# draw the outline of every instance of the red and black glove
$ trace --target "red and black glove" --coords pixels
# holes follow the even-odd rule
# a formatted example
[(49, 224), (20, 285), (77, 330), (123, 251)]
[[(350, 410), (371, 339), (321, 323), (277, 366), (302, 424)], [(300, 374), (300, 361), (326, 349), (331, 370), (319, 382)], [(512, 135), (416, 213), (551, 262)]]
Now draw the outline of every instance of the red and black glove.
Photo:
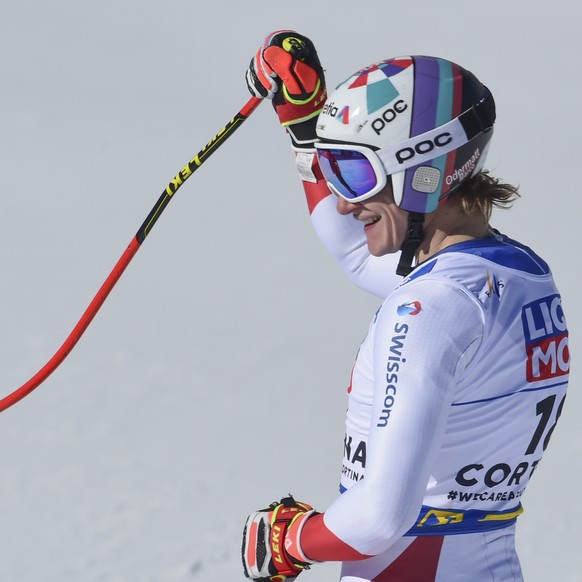
[(281, 582), (292, 581), (303, 571), (309, 568), (314, 562), (304, 555), (299, 540), (302, 528), (306, 520), (317, 514), (310, 505), (300, 502), (296, 502), (290, 494), (279, 502), (275, 502), (266, 508), (253, 513), (248, 517), (243, 530), (242, 551), (242, 557), (244, 573), (246, 577), (256, 582)]
[(261, 98), (271, 99), (282, 125), (287, 128), (296, 147), (310, 147), (317, 138), (315, 129), (317, 116), (322, 109), (327, 96), (325, 83), (324, 72), (313, 44), (307, 37), (290, 30), (281, 30), (269, 34), (250, 64), (246, 74), (247, 85), (252, 95)]

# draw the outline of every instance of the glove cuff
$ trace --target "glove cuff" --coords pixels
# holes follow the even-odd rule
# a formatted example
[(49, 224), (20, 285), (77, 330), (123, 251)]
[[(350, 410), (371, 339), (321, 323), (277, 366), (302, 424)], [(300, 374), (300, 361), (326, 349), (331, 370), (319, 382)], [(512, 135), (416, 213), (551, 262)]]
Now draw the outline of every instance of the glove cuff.
[(286, 532), (284, 544), (286, 553), (291, 561), (296, 565), (305, 568), (312, 564), (317, 563), (305, 555), (300, 542), (301, 533), (306, 522), (311, 517), (319, 513), (314, 510), (312, 510), (307, 512), (298, 514), (289, 525)]
[(310, 118), (296, 123), (288, 124), (283, 124), (287, 131), (292, 141), (292, 144), (295, 149), (306, 149), (313, 148), (313, 145), (318, 138), (317, 137), (316, 128), (319, 111), (312, 113)]

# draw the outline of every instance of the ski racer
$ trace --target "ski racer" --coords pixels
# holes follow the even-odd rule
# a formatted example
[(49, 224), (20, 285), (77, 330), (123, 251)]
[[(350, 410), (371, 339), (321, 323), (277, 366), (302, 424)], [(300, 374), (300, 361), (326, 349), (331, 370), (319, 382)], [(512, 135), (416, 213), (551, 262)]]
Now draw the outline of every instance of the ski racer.
[(492, 93), (471, 72), (448, 60), (427, 56), (405, 56), (383, 60), (355, 72), (327, 98), (323, 69), (311, 40), (291, 30), (270, 33), (252, 60), (246, 76), (251, 94), (272, 100), (277, 115), (291, 138), (313, 225), (323, 243), (355, 282), (383, 300), (358, 351), (349, 386), (340, 494), (323, 513), (289, 496), (249, 515), (244, 527), (242, 553), (245, 576), (253, 580), (279, 582), (293, 579), (317, 562), (341, 561), (341, 582), (432, 582), (519, 581), (523, 579), (515, 545), (516, 522), (522, 511), (521, 498), (548, 445), (565, 401), (570, 363), (568, 332), (561, 299), (547, 263), (530, 249), (489, 226), (493, 207), (509, 207), (519, 195), (516, 189), (483, 170), (496, 116)]

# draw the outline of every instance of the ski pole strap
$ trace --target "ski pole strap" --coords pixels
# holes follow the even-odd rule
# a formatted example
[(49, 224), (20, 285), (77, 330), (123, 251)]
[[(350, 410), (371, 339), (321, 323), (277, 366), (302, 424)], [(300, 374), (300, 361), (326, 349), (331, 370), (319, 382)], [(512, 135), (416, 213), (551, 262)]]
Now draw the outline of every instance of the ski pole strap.
[(444, 510), (423, 505), (415, 525), (403, 536), (432, 536), (476, 533), (501, 529), (513, 525), (524, 510), (520, 503), (517, 507), (504, 511), (465, 510), (455, 509)]

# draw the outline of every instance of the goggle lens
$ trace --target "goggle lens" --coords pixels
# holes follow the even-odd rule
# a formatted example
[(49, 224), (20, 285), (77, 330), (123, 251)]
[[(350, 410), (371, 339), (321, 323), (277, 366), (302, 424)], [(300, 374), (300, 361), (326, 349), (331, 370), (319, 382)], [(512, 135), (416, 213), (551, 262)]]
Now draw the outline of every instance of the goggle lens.
[(351, 200), (364, 196), (373, 190), (378, 183), (376, 173), (370, 161), (362, 152), (350, 150), (336, 149), (317, 149), (317, 153), (321, 170), (326, 181), (344, 198)]

